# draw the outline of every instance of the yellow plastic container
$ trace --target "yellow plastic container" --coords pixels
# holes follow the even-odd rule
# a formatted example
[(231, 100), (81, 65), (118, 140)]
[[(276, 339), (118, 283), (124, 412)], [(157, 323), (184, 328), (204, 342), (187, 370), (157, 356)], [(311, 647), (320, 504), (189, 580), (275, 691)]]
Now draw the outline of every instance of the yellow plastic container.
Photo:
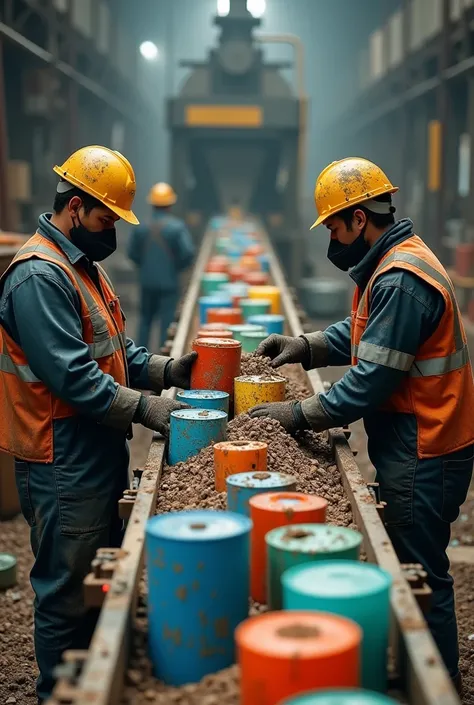
[(253, 286), (249, 287), (247, 296), (251, 299), (266, 299), (271, 301), (271, 314), (281, 314), (281, 297), (279, 288), (274, 286), (265, 286)]
[(253, 375), (236, 377), (234, 381), (235, 407), (235, 415), (245, 413), (252, 408), (260, 404), (275, 402), (280, 402), (285, 400), (286, 385), (286, 379), (279, 376), (261, 376)]

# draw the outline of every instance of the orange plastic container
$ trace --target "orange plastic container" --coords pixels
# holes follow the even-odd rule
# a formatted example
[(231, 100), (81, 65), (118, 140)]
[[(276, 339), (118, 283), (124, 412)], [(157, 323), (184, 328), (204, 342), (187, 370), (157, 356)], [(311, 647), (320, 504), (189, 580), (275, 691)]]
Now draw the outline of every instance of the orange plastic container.
[(208, 323), (219, 323), (229, 325), (241, 324), (243, 322), (242, 311), (240, 308), (210, 308), (207, 312)]
[[(212, 337), (222, 339), (232, 339), (233, 335), (232, 331), (223, 329), (212, 330)], [(196, 338), (209, 338), (210, 334), (209, 330), (201, 330), (197, 332)]]
[(244, 269), (248, 271), (261, 271), (261, 265), (259, 260), (255, 256), (251, 255), (243, 255), (239, 261), (239, 265)]
[(320, 612), (300, 611), (284, 611), (263, 614), (247, 619), (238, 626), (235, 633), (241, 676), (241, 705), (277, 705), (290, 696), (308, 691), (329, 688), (357, 687), (360, 683), (360, 650), (362, 631), (355, 622), (340, 616)]
[(245, 274), (244, 278), (244, 282), (252, 286), (268, 285), (269, 280), (269, 276), (267, 273), (250, 271)]
[(229, 273), (230, 282), (236, 282), (243, 281), (244, 277), (247, 272), (247, 270), (239, 266), (235, 265), (230, 267), (229, 266), (228, 275)]
[(324, 523), (326, 518), (327, 500), (318, 496), (292, 492), (280, 492), (257, 495), (249, 500), (250, 515), (253, 525), (251, 536), (251, 597), (259, 603), (266, 603), (266, 589), (267, 549), (265, 541), (266, 534), (275, 528), (291, 524), (306, 523)]
[(233, 399), (234, 378), (240, 375), (241, 361), (241, 343), (235, 340), (209, 338), (195, 339), (191, 348), (198, 353), (197, 359), (193, 365), (191, 375), (191, 389), (205, 389), (223, 391), (229, 393), (231, 404)]
[(267, 469), (267, 444), (263, 442), (253, 441), (227, 441), (214, 444), (214, 455), (215, 489), (219, 492), (226, 492), (226, 478), (230, 475), (246, 472), (265, 472)]
[(262, 286), (251, 286), (248, 291), (248, 298), (263, 298), (271, 301), (271, 314), (281, 314), (281, 297), (279, 288), (274, 286)]
[(256, 257), (265, 253), (265, 248), (260, 244), (255, 244), (249, 245), (246, 249), (244, 253), (244, 255), (248, 256), (252, 256)]
[(211, 258), (208, 263), (206, 268), (206, 272), (212, 272), (227, 273), (229, 269), (229, 261), (227, 257), (218, 255)]

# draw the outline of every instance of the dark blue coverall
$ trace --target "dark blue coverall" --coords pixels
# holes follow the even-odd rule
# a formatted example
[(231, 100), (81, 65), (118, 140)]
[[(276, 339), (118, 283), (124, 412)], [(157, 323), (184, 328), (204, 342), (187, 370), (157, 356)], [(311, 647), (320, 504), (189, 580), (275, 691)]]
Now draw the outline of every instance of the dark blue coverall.
[[(458, 648), (453, 586), (446, 550), (450, 540), (450, 525), (458, 516), (461, 504), (465, 501), (472, 475), (474, 452), (474, 445), (442, 457), (423, 459), (417, 458), (417, 422), (413, 414), (383, 412), (380, 408), (396, 389), (407, 372), (359, 359), (357, 363), (326, 393), (320, 396), (323, 406), (335, 423), (342, 426), (363, 418), (368, 438), (369, 456), (376, 470), (382, 498), (386, 502), (385, 519), (388, 532), (401, 563), (419, 562), (425, 568), (433, 592), (431, 609), (427, 620), (452, 678), (458, 674)], [(420, 347), (428, 340), (439, 325), (445, 306), (443, 297), (435, 288), (410, 271), (393, 269), (377, 277), (372, 289), (370, 315), (364, 335), (365, 342), (415, 356)], [(405, 219), (398, 222), (382, 235), (359, 264), (351, 270), (350, 276), (363, 291), (382, 257), (393, 247), (413, 235), (413, 223)], [(327, 328), (324, 333), (329, 349), (329, 366), (351, 365), (350, 317)]]
[[(128, 484), (129, 453), (125, 432), (101, 424), (115, 396), (117, 387), (112, 377), (103, 373), (90, 357), (88, 346), (83, 340), (79, 297), (67, 274), (54, 263), (33, 259), (18, 263), (7, 276), (0, 298), (0, 323), (24, 352), (33, 373), (47, 385), (52, 392), (75, 408), (78, 415), (53, 421), (54, 461), (50, 464), (15, 461), (15, 470), (22, 511), (31, 528), (31, 544), (35, 559), (30, 578), (35, 595), (35, 649), (40, 672), (37, 688), (39, 700), (49, 697), (53, 686), (53, 670), (58, 663), (64, 650), (87, 648), (94, 626), (94, 617), (84, 609), (82, 583), (98, 548), (120, 546), (122, 539), (122, 523), (119, 519), (117, 503)], [(131, 388), (147, 390), (151, 388), (150, 379), (153, 369), (148, 351), (127, 338), (126, 351)], [(50, 215), (42, 215), (39, 220), (39, 233), (59, 245), (73, 265), (81, 260), (88, 267), (84, 254), (50, 223)], [(92, 266), (90, 274), (98, 282)]]
[(164, 344), (168, 327), (173, 321), (180, 294), (179, 274), (191, 264), (194, 256), (195, 250), (190, 234), (184, 223), (164, 210), (153, 208), (153, 221), (148, 225), (141, 225), (133, 229), (129, 242), (128, 253), (129, 257), (138, 267), (141, 292), (140, 325), (137, 341), (140, 345), (147, 347), (155, 318), (160, 320), (159, 346)]

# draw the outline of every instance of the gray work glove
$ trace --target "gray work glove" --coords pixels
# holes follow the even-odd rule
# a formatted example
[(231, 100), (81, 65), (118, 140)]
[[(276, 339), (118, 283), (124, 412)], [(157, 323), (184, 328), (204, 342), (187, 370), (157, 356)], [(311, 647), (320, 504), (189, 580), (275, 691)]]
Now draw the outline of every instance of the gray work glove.
[(165, 369), (164, 378), (165, 389), (169, 389), (171, 387), (176, 387), (182, 389), (189, 389), (191, 384), (191, 370), (194, 363), (197, 358), (197, 352), (191, 352), (177, 360), (171, 359), (168, 363)]
[(271, 367), (276, 368), (285, 364), (300, 363), (307, 369), (310, 362), (311, 356), (309, 343), (303, 336), (297, 337), (293, 337), (273, 334), (260, 343), (256, 351), (256, 355), (264, 357), (268, 357), (272, 360)]
[(302, 411), (300, 402), (294, 401), (288, 402), (278, 402), (258, 405), (248, 412), (251, 418), (268, 417), (277, 420), (289, 434), (293, 434), (301, 430), (308, 430), (310, 427)]
[(147, 428), (160, 433), (165, 437), (169, 437), (169, 425), (171, 412), (183, 409), (190, 408), (189, 406), (168, 398), (159, 396), (150, 396), (146, 397), (142, 395), (133, 419), (134, 423), (139, 423)]

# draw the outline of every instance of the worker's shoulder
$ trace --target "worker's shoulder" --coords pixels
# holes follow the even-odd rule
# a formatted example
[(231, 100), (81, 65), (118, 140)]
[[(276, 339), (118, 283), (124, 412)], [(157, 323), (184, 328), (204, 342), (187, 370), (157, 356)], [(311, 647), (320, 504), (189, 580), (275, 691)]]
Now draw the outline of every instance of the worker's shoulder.
[(48, 279), (48, 281), (56, 281), (59, 286), (70, 288), (74, 288), (70, 279), (61, 266), (49, 261), (35, 258), (20, 261), (14, 265), (6, 275), (4, 280), (3, 291), (4, 295), (8, 295), (8, 293), (22, 285), (33, 278), (37, 279), (40, 278)]
[(376, 294), (378, 290), (391, 288), (395, 291), (403, 292), (408, 295), (417, 300), (428, 308), (433, 309), (437, 308), (444, 301), (440, 292), (426, 280), (414, 272), (403, 268), (393, 268), (379, 275), (374, 283), (373, 290), (373, 294)]
[(162, 220), (163, 228), (168, 229), (171, 231), (176, 232), (184, 229), (185, 227), (184, 221), (173, 215), (168, 215)]

